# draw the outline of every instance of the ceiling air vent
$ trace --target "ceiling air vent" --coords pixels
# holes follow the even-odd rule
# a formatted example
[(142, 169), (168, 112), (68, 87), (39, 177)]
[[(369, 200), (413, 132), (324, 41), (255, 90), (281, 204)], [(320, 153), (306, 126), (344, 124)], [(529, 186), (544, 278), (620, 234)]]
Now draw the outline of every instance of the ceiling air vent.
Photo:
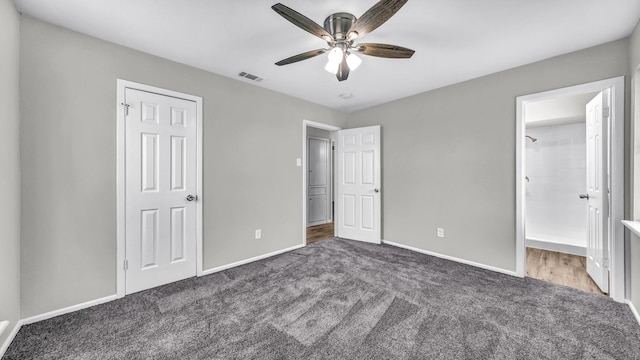
[(248, 79), (253, 81), (260, 82), (265, 79), (258, 76), (248, 73), (244, 72), (240, 72), (238, 75), (241, 77)]

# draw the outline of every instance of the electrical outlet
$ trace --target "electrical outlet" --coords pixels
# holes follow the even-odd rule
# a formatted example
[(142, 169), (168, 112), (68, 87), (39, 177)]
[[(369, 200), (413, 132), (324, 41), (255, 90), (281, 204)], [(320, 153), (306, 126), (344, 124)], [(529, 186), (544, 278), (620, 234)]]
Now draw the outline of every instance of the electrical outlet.
[(258, 240), (256, 239), (261, 239), (262, 236), (261, 229), (257, 229), (256, 231), (255, 229), (255, 239)]
[(302, 167), (302, 160), (301, 158), (297, 158), (296, 161), (296, 166), (300, 167), (301, 165)]
[(437, 237), (444, 238), (444, 229), (442, 228), (437, 228)]

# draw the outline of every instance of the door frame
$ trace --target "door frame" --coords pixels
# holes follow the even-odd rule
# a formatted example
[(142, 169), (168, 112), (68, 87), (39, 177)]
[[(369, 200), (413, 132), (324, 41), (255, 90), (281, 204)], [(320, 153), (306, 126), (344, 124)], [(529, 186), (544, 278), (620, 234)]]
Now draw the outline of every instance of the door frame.
[(526, 162), (525, 157), (525, 139), (524, 106), (526, 102), (548, 99), (566, 95), (571, 95), (611, 89), (611, 111), (609, 155), (611, 172), (610, 187), (610, 196), (611, 202), (609, 218), (610, 234), (608, 245), (610, 280), (609, 296), (619, 302), (624, 302), (625, 295), (624, 229), (621, 221), (624, 217), (624, 76), (612, 78), (528, 95), (516, 97), (516, 228), (516, 275), (523, 278), (526, 273), (525, 218), (525, 208), (526, 184), (524, 180)]
[(117, 186), (116, 209), (116, 294), (117, 298), (125, 297), (126, 291), (125, 285), (126, 279), (126, 272), (124, 267), (126, 256), (126, 193), (125, 189), (126, 161), (126, 138), (125, 113), (126, 109), (124, 105), (125, 97), (125, 90), (128, 88), (196, 102), (196, 174), (196, 191), (198, 198), (196, 205), (196, 276), (203, 276), (203, 261), (202, 257), (203, 241), (203, 223), (202, 219), (203, 207), (203, 130), (203, 101), (202, 97), (192, 95), (121, 79), (117, 79), (116, 118), (116, 164), (116, 182)]
[[(317, 122), (308, 120), (302, 120), (302, 158), (301, 162), (302, 168), (302, 245), (306, 247), (307, 241), (306, 231), (307, 227), (307, 170), (308, 172), (307, 165), (308, 160), (307, 157), (307, 127), (311, 127), (323, 130), (332, 131), (337, 131), (342, 130), (342, 128), (335, 126)], [(334, 177), (333, 190), (335, 194), (337, 188), (336, 186), (335, 175)], [(335, 164), (330, 164), (333, 168), (331, 173), (335, 174)], [(336, 197), (334, 206), (338, 207), (338, 200)], [(334, 227), (334, 236), (335, 234), (335, 226)], [(333, 223), (335, 224), (335, 218)]]

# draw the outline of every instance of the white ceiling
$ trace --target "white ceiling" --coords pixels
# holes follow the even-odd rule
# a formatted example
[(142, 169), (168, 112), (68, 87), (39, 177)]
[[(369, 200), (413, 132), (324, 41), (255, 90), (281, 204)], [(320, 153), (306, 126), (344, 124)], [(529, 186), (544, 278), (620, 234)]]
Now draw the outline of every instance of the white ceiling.
[[(326, 62), (324, 55), (301, 62), (281, 67), (273, 65), (276, 61), (310, 50), (326, 47), (326, 43), (291, 24), (269, 8), (278, 1), (248, 0), (15, 0), (18, 10), (25, 14), (102, 39), (320, 104), (348, 112), (566, 53), (626, 37), (631, 33), (640, 16), (640, 0), (410, 0), (394, 17), (361, 41), (395, 44), (417, 50), (413, 58), (407, 60), (385, 59), (363, 56), (363, 64), (342, 83), (323, 69)], [(334, 12), (349, 12), (358, 17), (377, 1), (304, 1), (280, 0), (285, 4), (322, 25), (325, 18)], [(265, 78), (260, 84), (236, 76), (241, 70)], [(338, 97), (343, 93), (351, 93), (353, 98), (346, 100)]]

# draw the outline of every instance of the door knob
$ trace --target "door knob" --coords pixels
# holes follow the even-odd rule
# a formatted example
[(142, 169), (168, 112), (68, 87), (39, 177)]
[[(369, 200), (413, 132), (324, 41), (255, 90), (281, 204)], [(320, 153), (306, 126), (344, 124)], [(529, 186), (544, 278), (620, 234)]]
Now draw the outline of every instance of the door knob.
[(374, 191), (375, 193), (379, 193), (381, 191), (379, 189), (375, 188)]
[(197, 196), (191, 195), (187, 195), (186, 200), (188, 201), (192, 201), (197, 200)]
[(581, 199), (585, 199), (587, 200), (589, 199), (589, 195), (587, 194), (579, 194), (579, 198)]

